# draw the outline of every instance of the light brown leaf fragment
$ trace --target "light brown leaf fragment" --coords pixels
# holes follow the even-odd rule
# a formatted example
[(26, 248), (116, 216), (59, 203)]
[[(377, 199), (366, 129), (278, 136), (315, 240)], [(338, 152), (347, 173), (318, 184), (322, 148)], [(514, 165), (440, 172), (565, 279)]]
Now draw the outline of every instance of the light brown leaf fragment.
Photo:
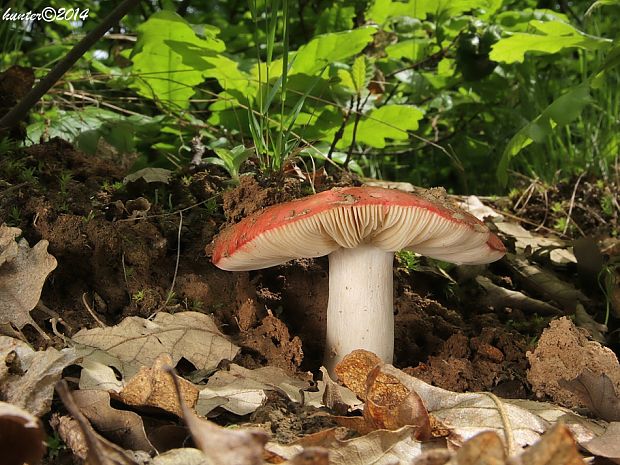
[(241, 465), (262, 465), (264, 446), (268, 440), (268, 436), (265, 432), (258, 430), (242, 429), (236, 430), (223, 428), (208, 420), (199, 418), (182, 400), (177, 378), (173, 376), (178, 400), (181, 405), (184, 419), (190, 431), (196, 445), (214, 464)]
[(469, 440), (465, 442), (452, 459), (448, 461), (448, 465), (504, 465), (506, 461), (506, 455), (504, 445), (499, 437), (495, 432), (487, 431), (478, 434)]
[[(87, 449), (87, 456), (86, 460), (89, 465), (139, 465), (142, 460), (138, 460), (135, 455), (130, 452), (123, 449), (102, 437), (95, 431), (74, 401), (66, 382), (64, 380), (57, 383), (56, 390), (63, 403), (72, 417), (76, 420), (82, 432)], [(143, 454), (142, 459), (146, 458)]]
[(304, 392), (304, 405), (308, 405), (319, 408), (324, 406), (333, 411), (338, 415), (343, 415), (354, 410), (359, 409), (364, 404), (355, 395), (351, 390), (334, 382), (328, 373), (325, 367), (321, 367), (322, 379), (317, 382), (318, 391), (314, 392)]
[(352, 352), (344, 357), (342, 361), (338, 363), (335, 369), (336, 374), (341, 382), (355, 393), (361, 400), (365, 400), (367, 388), (366, 382), (369, 374), (375, 366), (382, 363), (381, 359), (371, 352), (360, 349)]
[(377, 429), (385, 429), (394, 430), (406, 425), (410, 425), (416, 428), (415, 438), (419, 440), (428, 440), (431, 436), (431, 427), (429, 415), (422, 401), (416, 392), (404, 385), (396, 376), (383, 370), (383, 365), (377, 365), (368, 376), (367, 381), (366, 404), (364, 410), (364, 417), (368, 423)]
[(73, 338), (79, 352), (86, 357), (96, 351), (103, 351), (119, 360), (117, 368), (127, 380), (137, 373), (142, 366), (152, 366), (158, 356), (162, 354), (170, 354), (174, 365), (183, 357), (192, 363), (197, 369), (214, 370), (222, 359), (233, 359), (238, 352), (239, 348), (226, 339), (221, 333), (210, 316), (196, 312), (181, 312), (173, 315), (160, 311), (152, 321), (137, 317), (127, 317), (117, 326), (79, 331)]
[(49, 411), (53, 395), (54, 385), (61, 377), (63, 369), (73, 363), (80, 357), (73, 349), (64, 349), (60, 351), (50, 347), (45, 351), (35, 351), (26, 344), (16, 339), (0, 335), (0, 393), (6, 401), (25, 409), (35, 416), (43, 416)]
[(541, 440), (525, 450), (521, 455), (511, 461), (511, 465), (585, 465), (585, 462), (579, 453), (574, 439), (569, 429), (561, 423), (557, 423), (548, 431), (542, 436)]
[(613, 351), (601, 345), (597, 342), (589, 340), (584, 331), (579, 329), (567, 318), (563, 317), (550, 323), (548, 328), (544, 330), (535, 350), (526, 354), (530, 367), (527, 374), (528, 380), (532, 385), (534, 392), (539, 396), (549, 395), (555, 401), (562, 405), (569, 407), (585, 406), (580, 396), (559, 385), (560, 380), (571, 380), (577, 378), (586, 368), (596, 374), (607, 373), (617, 392), (620, 387), (620, 365)]
[(590, 370), (586, 368), (574, 379), (569, 381), (563, 380), (560, 381), (560, 386), (572, 392), (577, 395), (583, 404), (599, 418), (607, 421), (620, 422), (620, 397), (608, 375), (605, 372), (597, 375)]
[(0, 229), (0, 324), (11, 324), (20, 329), (29, 324), (42, 333), (45, 334), (34, 321), (30, 315), (30, 311), (35, 307), (40, 298), (43, 285), (50, 272), (56, 268), (57, 262), (55, 258), (47, 252), (48, 242), (44, 240), (39, 241), (34, 247), (30, 248), (27, 241), (23, 239), (16, 243), (15, 239), (18, 229), (2, 227)]
[(108, 439), (124, 448), (132, 450), (142, 450), (151, 453), (157, 452), (147, 438), (141, 417), (134, 412), (115, 409), (110, 406), (110, 394), (103, 391), (85, 390), (83, 391), (75, 391), (71, 394), (77, 406), (84, 415), (100, 433)]
[(301, 391), (310, 387), (308, 382), (288, 375), (283, 369), (271, 366), (250, 370), (235, 364), (230, 364), (227, 370), (220, 370), (210, 377), (206, 387), (201, 390), (196, 406), (196, 410), (199, 415), (206, 416), (210, 411), (219, 406), (238, 415), (245, 415), (253, 412), (264, 403), (267, 397), (266, 391), (277, 391), (283, 393), (292, 401), (300, 403), (302, 399)]
[(28, 412), (16, 406), (4, 402), (0, 402), (0, 449), (2, 457), (2, 465), (9, 465), (38, 464), (42, 458), (46, 450), (45, 443), (45, 433), (39, 420)]
[[(160, 354), (151, 368), (142, 367), (138, 373), (132, 378), (118, 395), (119, 399), (126, 404), (137, 407), (155, 407), (178, 416), (182, 417), (182, 408), (178, 405), (174, 382), (166, 368), (172, 366), (172, 358), (167, 354)], [(183, 401), (192, 408), (198, 399), (199, 389), (190, 382), (177, 376)]]
[(617, 463), (620, 463), (620, 422), (613, 422), (608, 425), (606, 432), (602, 435), (582, 445), (587, 450), (591, 453), (597, 456), (611, 459)]
[(183, 448), (181, 449), (172, 449), (154, 458), (151, 465), (221, 465), (205, 455), (201, 450), (193, 448)]

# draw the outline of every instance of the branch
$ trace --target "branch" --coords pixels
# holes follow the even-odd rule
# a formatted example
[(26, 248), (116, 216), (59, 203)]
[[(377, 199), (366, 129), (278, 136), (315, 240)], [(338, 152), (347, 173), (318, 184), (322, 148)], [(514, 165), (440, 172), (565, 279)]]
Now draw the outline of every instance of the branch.
[(65, 57), (57, 63), (47, 75), (34, 87), (30, 91), (21, 101), (0, 119), (0, 131), (6, 130), (11, 128), (18, 124), (26, 116), (28, 112), (71, 67), (114, 25), (128, 13), (141, 0), (125, 0), (117, 7), (94, 29), (89, 33), (69, 51)]

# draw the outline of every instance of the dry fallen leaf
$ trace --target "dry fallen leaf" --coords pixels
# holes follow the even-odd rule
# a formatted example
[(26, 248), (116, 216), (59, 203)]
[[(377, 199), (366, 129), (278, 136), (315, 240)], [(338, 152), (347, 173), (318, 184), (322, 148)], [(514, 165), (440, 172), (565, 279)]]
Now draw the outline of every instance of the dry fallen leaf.
[(0, 401), (0, 450), (2, 454), (2, 465), (9, 465), (38, 464), (44, 455), (46, 449), (45, 444), (45, 432), (38, 418), (37, 418), (26, 411), (14, 405)]
[(366, 401), (367, 381), (367, 377), (375, 366), (383, 363), (379, 357), (369, 351), (361, 350), (355, 350), (349, 354), (336, 366), (335, 371), (338, 378), (342, 383), (350, 389), (362, 400)]
[(45, 351), (35, 351), (25, 343), (16, 339), (5, 336), (0, 336), (0, 356), (3, 363), (0, 363), (0, 392), (4, 400), (25, 409), (35, 416), (42, 416), (50, 410), (55, 383), (60, 379), (63, 370), (79, 358), (78, 354), (71, 348), (59, 351), (53, 348), (49, 348)]
[(210, 377), (206, 387), (201, 390), (196, 406), (196, 410), (199, 415), (205, 416), (215, 408), (219, 406), (238, 415), (244, 415), (254, 412), (267, 398), (266, 391), (278, 391), (284, 394), (294, 402), (301, 403), (302, 399), (302, 391), (310, 387), (308, 382), (290, 376), (281, 368), (270, 366), (250, 370), (231, 363), (227, 371), (221, 370)]
[(173, 449), (155, 457), (152, 462), (152, 465), (221, 465), (205, 455), (201, 450), (193, 448), (183, 448), (181, 449)]
[(606, 373), (602, 373), (597, 375), (587, 368), (574, 379), (569, 381), (563, 380), (560, 381), (560, 386), (571, 391), (578, 396), (582, 403), (599, 418), (608, 421), (620, 421), (620, 396), (616, 390), (614, 384)]
[(487, 431), (476, 435), (464, 443), (462, 447), (458, 449), (454, 457), (447, 462), (448, 465), (504, 465), (506, 462), (506, 454), (504, 445), (498, 435), (495, 432)]
[(527, 449), (514, 461), (516, 465), (585, 465), (585, 462), (579, 453), (574, 439), (569, 429), (561, 423), (557, 423), (545, 433), (539, 441)]
[[(174, 383), (167, 369), (172, 365), (172, 358), (167, 354), (161, 354), (155, 361), (152, 368), (142, 367), (138, 373), (128, 381), (126, 387), (116, 396), (125, 404), (137, 407), (155, 407), (181, 417), (182, 411), (177, 399)], [(184, 402), (191, 407), (195, 405), (198, 398), (199, 391), (197, 387), (185, 379), (178, 377), (179, 388)]]
[(134, 450), (142, 450), (151, 453), (156, 451), (147, 438), (141, 417), (134, 412), (116, 409), (110, 406), (110, 394), (104, 391), (86, 390), (82, 390), (71, 393), (76, 405), (97, 431), (108, 439), (124, 448)]
[[(77, 450), (82, 450), (86, 444), (87, 452), (86, 462), (90, 465), (138, 465), (146, 461), (150, 456), (143, 452), (133, 452), (125, 450), (102, 437), (95, 431), (74, 401), (66, 382), (64, 380), (57, 383), (56, 390), (63, 403), (70, 414), (77, 423), (79, 430), (75, 430), (75, 424), (72, 424), (74, 429), (66, 432)], [(71, 428), (70, 424), (66, 425), (67, 429)]]
[(534, 351), (526, 353), (530, 366), (527, 375), (534, 391), (539, 396), (548, 395), (561, 405), (572, 407), (583, 405), (583, 400), (577, 395), (559, 384), (561, 380), (571, 380), (577, 378), (586, 368), (596, 374), (607, 373), (616, 389), (620, 388), (620, 365), (613, 351), (600, 345), (598, 342), (589, 340), (582, 330), (575, 327), (570, 319), (563, 317), (550, 323), (548, 328), (544, 330)]
[(620, 464), (620, 422), (614, 422), (609, 424), (604, 434), (581, 445), (587, 450), (594, 455), (607, 458), (614, 461), (616, 463)]
[[(540, 402), (501, 399), (490, 393), (456, 393), (432, 386), (397, 369), (391, 365), (385, 363), (381, 368), (382, 372), (393, 377), (410, 391), (416, 391), (430, 414), (451, 431), (451, 440), (455, 440), (460, 436), (462, 442), (484, 431), (493, 430), (503, 438), (511, 455), (516, 454), (520, 449), (535, 443), (551, 424), (559, 419), (570, 423), (580, 442), (589, 441), (602, 432), (600, 426), (569, 411), (553, 405)], [(355, 351), (356, 367), (370, 365), (361, 361), (364, 351)], [(357, 378), (354, 382), (359, 386), (363, 383)], [(346, 356), (342, 363), (347, 364)], [(376, 356), (370, 354), (371, 358)]]
[(317, 382), (318, 391), (314, 392), (304, 392), (304, 404), (318, 408), (325, 407), (333, 411), (339, 415), (344, 415), (355, 410), (360, 410), (363, 402), (349, 389), (336, 383), (329, 375), (325, 367), (321, 367), (322, 379)]
[(102, 351), (118, 360), (108, 359), (126, 380), (135, 375), (142, 366), (152, 366), (159, 354), (170, 354), (174, 365), (183, 357), (193, 364), (197, 369), (212, 370), (224, 359), (233, 359), (238, 352), (239, 348), (227, 340), (218, 329), (210, 316), (196, 312), (183, 312), (172, 315), (164, 312), (159, 312), (152, 321), (137, 317), (127, 317), (117, 326), (79, 331), (72, 339), (79, 353), (85, 357), (98, 356), (97, 351)]
[(415, 439), (426, 440), (431, 438), (431, 420), (422, 400), (415, 391), (410, 389), (391, 373), (383, 369), (383, 365), (377, 365), (369, 374), (367, 378), (366, 404), (363, 413), (367, 423), (378, 429), (385, 429), (394, 430), (406, 425), (410, 425), (416, 427)]
[(26, 240), (22, 239), (17, 243), (14, 238), (22, 232), (16, 228), (9, 228), (3, 225), (0, 229), (0, 287), (0, 324), (10, 324), (20, 329), (29, 323), (43, 335), (43, 330), (36, 324), (30, 315), (30, 311), (35, 307), (40, 298), (43, 285), (50, 272), (56, 268), (57, 262), (55, 258), (47, 252), (48, 242), (44, 240), (39, 241), (32, 249)]
[(264, 431), (247, 429), (226, 429), (208, 420), (199, 418), (183, 401), (177, 377), (170, 373), (175, 384), (178, 401), (182, 408), (184, 420), (190, 431), (196, 445), (214, 464), (239, 465), (263, 465), (263, 458), (264, 446), (268, 440), (268, 436)]
[(557, 238), (547, 236), (543, 236), (532, 233), (516, 223), (499, 221), (494, 223), (497, 228), (504, 234), (515, 239), (515, 246), (517, 253), (522, 254), (529, 248), (533, 253), (542, 248), (553, 248), (549, 255), (552, 262), (559, 264), (576, 263), (577, 261), (574, 255), (565, 242)]
[(266, 447), (269, 452), (286, 460), (290, 460), (305, 449), (311, 446), (316, 446), (328, 449), (330, 465), (384, 465), (407, 464), (424, 452), (432, 449), (445, 447), (445, 440), (440, 440), (421, 442), (415, 439), (415, 428), (407, 426), (396, 430), (377, 430), (363, 436), (350, 439), (342, 439), (342, 435), (339, 429), (326, 430), (303, 438), (288, 445), (269, 442)]

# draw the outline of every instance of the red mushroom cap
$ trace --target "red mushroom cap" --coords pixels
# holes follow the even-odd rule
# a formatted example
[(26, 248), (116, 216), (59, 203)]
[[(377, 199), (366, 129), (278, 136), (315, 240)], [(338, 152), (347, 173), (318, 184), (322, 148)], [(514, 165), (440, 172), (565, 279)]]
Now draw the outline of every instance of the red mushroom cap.
[(297, 258), (308, 258), (326, 255), (340, 247), (353, 248), (363, 244), (371, 244), (388, 252), (406, 249), (434, 258), (456, 263), (475, 264), (495, 261), (504, 255), (505, 249), (501, 241), (479, 220), (430, 190), (421, 195), (377, 187), (337, 188), (304, 198), (266, 208), (225, 229), (215, 240), (212, 259), (215, 265), (225, 270), (238, 271), (266, 268)]

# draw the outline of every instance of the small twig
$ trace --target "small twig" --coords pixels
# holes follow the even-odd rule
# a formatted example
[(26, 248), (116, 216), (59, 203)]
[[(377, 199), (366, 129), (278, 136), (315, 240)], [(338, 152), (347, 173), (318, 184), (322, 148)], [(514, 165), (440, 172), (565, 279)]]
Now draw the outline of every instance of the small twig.
[(585, 235), (578, 225), (573, 221), (571, 216), (572, 212), (575, 202), (575, 198), (576, 194), (579, 184), (585, 173), (582, 173), (578, 178), (575, 183), (573, 191), (570, 200), (569, 210), (568, 211), (566, 217), (567, 220), (564, 226), (563, 234), (566, 234), (569, 225), (571, 221), (573, 222), (582, 235), (586, 236)]
[(86, 300), (86, 294), (88, 293), (84, 292), (82, 296), (82, 302), (86, 309), (92, 317), (101, 328), (106, 328), (106, 326), (97, 316), (94, 311), (89, 305)]
[(353, 107), (354, 101), (354, 97), (352, 97), (347, 108), (345, 113), (341, 124), (339, 128), (334, 135), (334, 137), (331, 144), (327, 155), (327, 159), (332, 160), (332, 154), (338, 142), (342, 138), (347, 123), (350, 117)]
[(174, 289), (179, 267), (181, 250), (181, 236), (183, 221), (183, 216), (182, 211), (179, 211), (179, 215), (180, 217), (177, 238), (177, 253), (174, 273), (170, 289), (167, 294), (166, 299), (162, 306), (159, 307), (149, 318), (153, 317), (161, 310), (167, 306), (171, 299), (173, 294)]
[[(355, 143), (357, 131), (362, 114), (361, 111), (363, 105), (361, 103), (361, 94), (358, 93), (357, 98), (356, 107), (356, 111), (351, 141), (348, 152), (343, 165), (345, 170), (347, 169), (352, 153)], [(364, 102), (365, 104), (368, 99), (368, 95)]]
[(124, 251), (121, 256), (121, 261), (123, 272), (124, 280), (129, 299), (129, 303), (131, 303), (131, 293), (129, 287), (128, 280), (125, 263), (125, 256)]

